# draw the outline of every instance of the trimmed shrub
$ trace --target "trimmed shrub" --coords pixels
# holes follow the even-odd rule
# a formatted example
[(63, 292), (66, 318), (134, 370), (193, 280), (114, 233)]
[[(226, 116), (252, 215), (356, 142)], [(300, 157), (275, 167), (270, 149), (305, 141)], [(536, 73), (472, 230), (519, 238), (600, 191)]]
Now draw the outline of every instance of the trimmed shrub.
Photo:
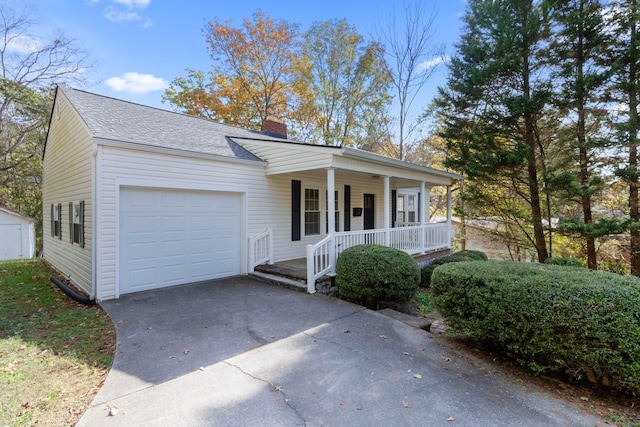
[(464, 251), (460, 251), (447, 256), (441, 257), (436, 259), (430, 264), (422, 267), (420, 284), (424, 287), (430, 287), (432, 274), (436, 267), (447, 263), (469, 261), (485, 261), (489, 259), (486, 254), (480, 251), (472, 250), (466, 250)]
[(539, 373), (556, 370), (562, 370), (578, 378), (587, 377), (592, 383), (613, 387), (617, 382), (640, 392), (640, 280), (633, 277), (563, 266), (496, 261), (480, 262), (475, 261), (443, 265), (433, 272), (432, 293), (441, 313), (456, 331), (493, 345), (516, 357), (520, 363)]
[(550, 257), (545, 260), (544, 264), (557, 265), (573, 267), (586, 267), (584, 263), (578, 259), (572, 258)]
[(420, 270), (413, 258), (401, 250), (377, 245), (357, 245), (343, 251), (338, 258), (336, 264), (336, 279), (340, 295), (360, 302), (369, 307), (374, 307), (377, 302), (403, 303), (409, 300), (416, 294), (420, 277)]

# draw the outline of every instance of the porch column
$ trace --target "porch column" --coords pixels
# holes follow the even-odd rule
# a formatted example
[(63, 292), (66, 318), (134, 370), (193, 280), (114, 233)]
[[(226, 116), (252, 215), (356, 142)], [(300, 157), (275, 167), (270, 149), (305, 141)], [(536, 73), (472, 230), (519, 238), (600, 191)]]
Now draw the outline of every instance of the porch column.
[(425, 225), (429, 220), (429, 206), (430, 202), (429, 197), (430, 197), (429, 192), (427, 192), (425, 183), (421, 181), (420, 186), (420, 204), (419, 208), (420, 216), (420, 238), (419, 236), (420, 251), (425, 254), (426, 250), (426, 229)]
[(447, 186), (447, 215), (448, 237), (448, 245), (450, 249), (451, 247), (452, 229), (452, 200), (451, 185)]
[(420, 191), (420, 196), (421, 204), (420, 208), (421, 216), (421, 224), (426, 224), (430, 222), (430, 187), (426, 187), (426, 184), (423, 182), (421, 182)]
[(335, 217), (335, 168), (327, 168), (327, 199), (328, 233), (331, 238), (331, 242), (329, 246), (329, 257), (331, 264), (331, 274), (335, 274), (336, 255), (334, 234), (336, 230)]
[(383, 198), (384, 202), (384, 210), (383, 221), (385, 233), (385, 246), (390, 246), (391, 239), (390, 238), (390, 228), (391, 224), (390, 209), (390, 199), (391, 195), (390, 190), (390, 176), (383, 176), (384, 190), (384, 194)]

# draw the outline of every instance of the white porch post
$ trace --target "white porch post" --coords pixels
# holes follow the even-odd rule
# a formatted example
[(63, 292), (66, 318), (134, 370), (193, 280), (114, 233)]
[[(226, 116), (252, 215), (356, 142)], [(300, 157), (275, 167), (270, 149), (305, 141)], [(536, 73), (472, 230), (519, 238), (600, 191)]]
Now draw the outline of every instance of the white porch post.
[(383, 176), (384, 188), (384, 194), (383, 198), (384, 202), (384, 210), (383, 221), (385, 233), (385, 246), (390, 246), (391, 241), (390, 236), (391, 219), (390, 214), (390, 176)]
[(429, 193), (427, 192), (425, 183), (421, 181), (420, 186), (420, 204), (419, 208), (420, 214), (420, 251), (425, 254), (426, 250), (426, 229), (425, 225), (429, 220), (429, 206), (430, 202), (429, 197)]
[(448, 245), (450, 249), (451, 247), (452, 229), (452, 200), (451, 185), (447, 186), (447, 215), (448, 237)]
[(331, 237), (331, 241), (329, 247), (329, 254), (331, 266), (331, 274), (335, 274), (336, 253), (334, 236), (336, 231), (335, 216), (335, 168), (327, 168), (327, 204), (328, 226), (328, 233)]
[(423, 181), (421, 184), (421, 200), (422, 224), (426, 224), (430, 223), (430, 192), (431, 188), (426, 186), (426, 185)]

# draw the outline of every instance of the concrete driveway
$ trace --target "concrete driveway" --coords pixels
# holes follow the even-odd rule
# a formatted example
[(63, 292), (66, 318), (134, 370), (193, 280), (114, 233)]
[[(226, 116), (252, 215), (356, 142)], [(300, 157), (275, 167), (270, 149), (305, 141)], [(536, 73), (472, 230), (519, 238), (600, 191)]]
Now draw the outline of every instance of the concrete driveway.
[(446, 340), (383, 315), (346, 302), (289, 290), (246, 278), (234, 278), (129, 295), (101, 304), (116, 324), (118, 346), (113, 367), (104, 385), (80, 421), (79, 426), (441, 426), (588, 426), (605, 425), (605, 421), (580, 410), (536, 387), (517, 381), (504, 372), (450, 346)]

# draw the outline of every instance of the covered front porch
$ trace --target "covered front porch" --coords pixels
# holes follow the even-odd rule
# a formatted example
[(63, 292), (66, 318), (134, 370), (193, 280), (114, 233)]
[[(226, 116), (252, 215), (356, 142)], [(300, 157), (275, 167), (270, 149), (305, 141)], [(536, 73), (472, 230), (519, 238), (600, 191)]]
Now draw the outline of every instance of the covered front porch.
[[(361, 244), (376, 244), (396, 248), (416, 257), (451, 249), (452, 186), (461, 176), (347, 147), (335, 147), (242, 140), (238, 141), (268, 162), (266, 176), (279, 188), (286, 190), (290, 205), (282, 208), (289, 230), (282, 228), (284, 220), (268, 227), (261, 234), (249, 237), (249, 273), (262, 264), (280, 264), (304, 258), (304, 277), (297, 277), (306, 281), (308, 293), (316, 292), (316, 280), (326, 275), (335, 275), (335, 263), (341, 252), (350, 247)], [(435, 187), (446, 188), (446, 220), (434, 224), (430, 219), (431, 190)], [(300, 261), (295, 261), (299, 271)]]

